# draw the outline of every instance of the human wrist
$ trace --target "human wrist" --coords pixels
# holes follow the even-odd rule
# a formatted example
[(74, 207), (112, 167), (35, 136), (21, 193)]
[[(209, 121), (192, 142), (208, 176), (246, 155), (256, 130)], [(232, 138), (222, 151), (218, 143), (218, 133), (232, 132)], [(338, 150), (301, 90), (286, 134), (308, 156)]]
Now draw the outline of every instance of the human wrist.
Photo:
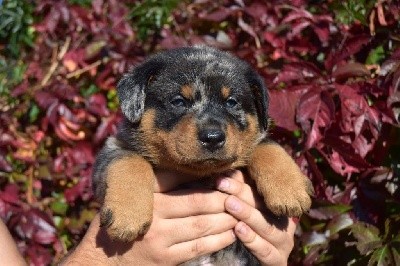
[(60, 265), (66, 265), (70, 266), (77, 265), (116, 265), (115, 263), (112, 263), (113, 259), (111, 258), (107, 258), (104, 253), (101, 253), (96, 249), (85, 247), (78, 247), (70, 253), (66, 258), (64, 258)]
[(92, 222), (84, 237), (77, 247), (72, 251), (70, 253), (60, 264), (63, 265), (118, 265), (118, 255), (108, 255), (105, 248), (111, 246), (112, 244), (109, 238), (107, 237), (105, 232), (100, 227), (99, 221), (99, 217), (97, 215)]

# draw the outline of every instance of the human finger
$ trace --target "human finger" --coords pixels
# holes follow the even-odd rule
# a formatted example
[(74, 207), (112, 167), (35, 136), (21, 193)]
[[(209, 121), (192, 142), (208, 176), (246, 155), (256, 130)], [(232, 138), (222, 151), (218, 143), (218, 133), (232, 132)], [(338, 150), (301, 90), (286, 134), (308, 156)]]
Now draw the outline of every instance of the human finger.
[(174, 258), (178, 258), (177, 264), (178, 264), (192, 260), (192, 259), (203, 255), (212, 253), (220, 250), (228, 246), (233, 243), (236, 239), (235, 235), (232, 229), (222, 233), (203, 237), (194, 240), (181, 243), (171, 246), (169, 249), (170, 256)]
[(217, 178), (216, 183), (216, 188), (220, 191), (237, 197), (248, 204), (260, 210), (264, 210), (266, 208), (262, 198), (253, 187), (244, 182), (242, 178), (243, 176), (240, 171), (236, 172), (241, 174), (235, 174), (230, 177), (223, 177)]
[(187, 189), (183, 190), (179, 190), (166, 193), (154, 193), (154, 209), (156, 214), (161, 218), (169, 219), (180, 218), (197, 215), (206, 214), (221, 213), (225, 211), (224, 203), (228, 195), (224, 193), (217, 191), (205, 189)]
[(237, 223), (234, 229), (235, 234), (238, 238), (251, 253), (264, 265), (285, 265), (287, 262), (287, 258), (286, 254), (282, 254), (275, 246), (266, 240), (261, 237), (253, 230), (246, 224), (241, 221)]
[(266, 218), (261, 212), (250, 205), (242, 201), (235, 196), (231, 195), (225, 200), (225, 206), (227, 211), (238, 220), (242, 221), (248, 225), (258, 234), (264, 239), (270, 242), (275, 243), (281, 243), (282, 239), (286, 239), (285, 236), (287, 228), (278, 229), (276, 226), (268, 222)]
[[(187, 217), (183, 218), (164, 220), (163, 225), (164, 232), (170, 236), (169, 241), (169, 246), (176, 244), (193, 240), (206, 236), (219, 234), (234, 228), (238, 221), (232, 216), (226, 213), (219, 213), (215, 214), (201, 215)], [(176, 234), (177, 231), (180, 234)]]

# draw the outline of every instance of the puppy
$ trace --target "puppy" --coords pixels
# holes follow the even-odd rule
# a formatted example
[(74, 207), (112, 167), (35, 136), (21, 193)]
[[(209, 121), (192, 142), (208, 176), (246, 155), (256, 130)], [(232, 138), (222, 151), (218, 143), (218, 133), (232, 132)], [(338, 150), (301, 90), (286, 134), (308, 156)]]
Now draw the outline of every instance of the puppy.
[[(122, 77), (117, 87), (118, 95), (124, 118), (115, 137), (110, 137), (97, 157), (94, 169), (93, 182), (95, 195), (102, 204), (101, 213), (101, 225), (107, 227), (107, 231), (111, 238), (129, 242), (146, 233), (152, 221), (153, 189), (155, 180), (154, 169), (172, 170), (196, 176), (200, 179), (217, 175), (229, 170), (239, 168), (245, 169), (256, 185), (259, 193), (263, 196), (267, 208), (277, 216), (299, 216), (310, 207), (312, 188), (310, 183), (284, 149), (267, 139), (268, 119), (267, 111), (268, 103), (266, 88), (262, 79), (248, 64), (229, 54), (209, 47), (200, 46), (174, 49), (154, 55)], [(232, 261), (245, 262), (250, 255), (239, 242), (224, 251), (232, 253)], [(215, 265), (228, 256), (212, 255)]]

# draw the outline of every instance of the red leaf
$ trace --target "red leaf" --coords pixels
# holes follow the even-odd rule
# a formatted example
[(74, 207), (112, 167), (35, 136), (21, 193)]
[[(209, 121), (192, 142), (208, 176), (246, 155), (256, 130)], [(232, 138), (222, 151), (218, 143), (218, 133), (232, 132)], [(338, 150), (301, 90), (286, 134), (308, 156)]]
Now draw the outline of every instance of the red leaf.
[(13, 89), (11, 93), (11, 96), (16, 97), (23, 94), (27, 91), (29, 87), (29, 83), (27, 79), (25, 79), (25, 80)]
[(60, 3), (56, 3), (51, 9), (42, 22), (36, 25), (35, 27), (38, 32), (48, 32), (53, 33), (57, 27), (60, 21), (61, 16), (60, 9)]
[(325, 23), (321, 23), (318, 25), (313, 25), (312, 27), (314, 31), (318, 37), (323, 46), (327, 46), (330, 36), (331, 33), (329, 28), (329, 24)]
[(31, 261), (31, 265), (51, 265), (51, 264), (53, 257), (49, 249), (43, 247), (39, 245), (38, 245), (30, 244), (32, 245), (28, 245), (28, 249), (27, 249), (26, 253)]
[(104, 95), (100, 93), (96, 93), (96, 94), (91, 95), (87, 101), (87, 110), (92, 113), (101, 117), (105, 116), (106, 117), (110, 115), (110, 113), (107, 107), (107, 101)]
[(90, 180), (91, 172), (89, 168), (88, 172), (85, 173), (81, 171), (81, 177), (76, 185), (71, 188), (66, 189), (64, 193), (66, 201), (70, 203), (74, 202), (77, 198), (81, 197), (83, 200), (87, 200), (92, 196), (91, 183), (91, 178)]
[(25, 73), (26, 77), (29, 77), (29, 79), (34, 79), (38, 80), (38, 81), (43, 79), (44, 76), (43, 71), (41, 68), (41, 67), (38, 62), (34, 61), (33, 61), (31, 62), (30, 62), (27, 69)]
[(368, 140), (366, 137), (361, 134), (359, 134), (355, 139), (352, 144), (352, 145), (357, 153), (363, 158), (374, 148), (375, 140), (375, 139)]
[(277, 126), (285, 128), (291, 131), (299, 129), (295, 122), (295, 117), (296, 107), (302, 94), (306, 92), (309, 86), (301, 86), (296, 89), (293, 88), (281, 90), (269, 90), (269, 115), (274, 121)]
[(11, 164), (8, 163), (5, 158), (4, 154), (0, 152), (0, 170), (3, 171), (8, 172), (12, 172), (13, 168), (12, 168)]
[(324, 91), (311, 90), (307, 93), (301, 97), (300, 102), (297, 109), (296, 119), (301, 125), (303, 129), (308, 135), (306, 143), (306, 148), (309, 149), (314, 146), (317, 142), (321, 140), (323, 136), (323, 132), (329, 127), (333, 120), (335, 112), (335, 108), (333, 100), (328, 92)]
[(341, 109), (342, 117), (340, 125), (342, 130), (347, 133), (354, 132), (356, 137), (359, 135), (362, 130), (364, 123), (367, 123), (368, 127), (373, 135), (377, 138), (381, 127), (381, 123), (380, 117), (377, 111), (369, 106), (365, 98), (356, 91), (356, 87), (351, 87), (347, 85), (343, 85), (335, 84), (341, 100)]
[(83, 67), (87, 65), (88, 64), (84, 61), (86, 56), (86, 50), (82, 48), (81, 49), (73, 50), (70, 51), (65, 54), (62, 61), (63, 61), (63, 65), (66, 67), (69, 72), (73, 72), (73, 71), (77, 70), (78, 67)]
[(337, 82), (344, 82), (348, 79), (354, 77), (366, 77), (370, 76), (370, 72), (365, 66), (365, 65), (355, 62), (351, 62), (344, 65), (338, 66), (331, 75), (335, 78), (336, 83)]
[(95, 83), (98, 87), (102, 89), (107, 90), (114, 88), (115, 88), (116, 79), (112, 70), (111, 66), (107, 65), (105, 69), (106, 70), (101, 71), (99, 75), (97, 77), (95, 81)]
[(80, 141), (82, 142), (78, 142), (76, 146), (72, 149), (70, 153), (72, 158), (75, 165), (90, 165), (94, 162), (93, 147), (87, 142)]
[(239, 27), (244, 31), (250, 35), (255, 39), (256, 45), (258, 47), (260, 47), (260, 42), (256, 32), (253, 27), (249, 24), (248, 24), (240, 17), (239, 17), (237, 22)]
[(346, 161), (336, 150), (332, 149), (329, 153), (319, 150), (321, 153), (329, 163), (333, 170), (343, 176), (347, 174), (356, 173), (360, 172), (360, 170), (356, 167), (352, 166), (352, 165), (347, 163)]
[(312, 181), (315, 193), (315, 197), (319, 199), (324, 199), (329, 198), (325, 192), (326, 192), (326, 184), (323, 175), (319, 169), (315, 161), (315, 160), (314, 156), (309, 152), (307, 150), (304, 154), (308, 164), (310, 173), (312, 177)]
[(50, 244), (56, 241), (56, 230), (50, 218), (43, 212), (36, 209), (30, 209), (20, 214), (22, 215), (18, 217), (13, 217), (9, 224), (15, 224), (15, 230), (18, 235), (22, 238), (32, 240), (40, 244)]
[(304, 29), (311, 25), (311, 22), (309, 21), (302, 21), (294, 23), (294, 25), (291, 25), (290, 30), (287, 35), (287, 37), (290, 41), (291, 40), (295, 37), (298, 37)]
[(103, 118), (102, 117), (101, 123), (98, 127), (96, 131), (94, 139), (94, 143), (99, 143), (103, 141), (109, 136), (115, 134), (117, 130), (117, 124), (121, 119), (121, 117), (115, 114), (114, 114), (109, 117)]
[(199, 13), (199, 18), (202, 19), (215, 22), (219, 22), (223, 21), (229, 16), (232, 14), (233, 10), (228, 8), (222, 7), (219, 8), (219, 9), (211, 13), (207, 13), (205, 12)]
[(349, 39), (344, 43), (340, 49), (341, 50), (332, 50), (332, 52), (328, 55), (326, 60), (325, 62), (325, 66), (327, 70), (332, 70), (333, 67), (338, 63), (352, 55), (353, 55), (360, 51), (363, 47), (365, 45), (370, 42), (371, 38), (369, 35), (360, 35)]
[(92, 7), (94, 11), (97, 15), (101, 15), (102, 12), (103, 0), (93, 0), (92, 3)]
[(313, 19), (313, 15), (309, 12), (307, 10), (301, 9), (295, 9), (286, 15), (285, 17), (282, 21), (282, 23), (285, 23), (290, 22), (294, 20), (301, 19), (307, 19), (311, 20)]
[(255, 19), (260, 20), (262, 23), (262, 25), (266, 25), (268, 19), (271, 19), (268, 13), (268, 10), (266, 5), (258, 2), (254, 2), (249, 6), (244, 7), (244, 11)]
[(7, 184), (4, 189), (4, 191), (0, 191), (0, 199), (7, 203), (19, 205), (20, 204), (19, 197), (19, 187), (15, 184)]
[(263, 34), (265, 41), (266, 41), (272, 46), (275, 48), (284, 48), (285, 43), (285, 39), (283, 39), (278, 36), (273, 32), (265, 31)]
[(35, 100), (40, 107), (44, 109), (48, 109), (50, 106), (51, 105), (58, 103), (59, 100), (52, 94), (48, 92), (42, 91), (36, 91), (34, 95)]
[(348, 143), (339, 138), (338, 134), (333, 135), (331, 133), (326, 135), (324, 140), (325, 144), (329, 146), (331, 150), (325, 150), (321, 148), (318, 149), (324, 156), (330, 164), (333, 169), (338, 173), (342, 175), (353, 173), (357, 173), (364, 169), (371, 167), (371, 165), (363, 159), (360, 155), (356, 153), (353, 147)]
[(281, 82), (287, 83), (293, 81), (297, 81), (295, 82), (301, 83), (307, 80), (313, 79), (322, 78), (322, 75), (320, 71), (316, 66), (311, 63), (307, 62), (297, 62), (295, 63), (291, 63), (284, 66), (283, 70), (279, 72), (279, 73), (273, 81), (274, 84), (278, 84)]

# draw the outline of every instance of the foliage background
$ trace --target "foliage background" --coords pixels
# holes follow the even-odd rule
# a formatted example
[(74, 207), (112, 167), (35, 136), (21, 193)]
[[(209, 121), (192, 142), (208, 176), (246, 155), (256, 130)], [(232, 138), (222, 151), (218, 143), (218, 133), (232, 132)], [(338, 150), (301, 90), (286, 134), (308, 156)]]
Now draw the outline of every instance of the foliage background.
[(115, 91), (116, 81), (129, 66), (142, 61), (145, 56), (159, 50), (199, 43), (204, 43), (230, 51), (254, 65), (265, 78), (271, 99), (270, 114), (276, 123), (270, 135), (286, 147), (313, 182), (316, 192), (312, 210), (301, 218), (296, 235), (296, 246), (290, 258), (290, 264), (344, 265), (400, 265), (400, 193), (399, 186), (400, 164), (400, 48), (400, 6), (398, 1), (384, 0), (319, 0), (276, 0), (266, 1), (224, 0), (168, 1), (146, 0), (141, 1), (91, 0), (2, 0), (0, 7), (0, 215), (12, 233), (26, 259), (33, 265), (46, 265), (54, 263), (79, 241), (99, 206), (92, 200), (90, 177), (94, 156), (108, 135), (113, 134), (120, 117)]

